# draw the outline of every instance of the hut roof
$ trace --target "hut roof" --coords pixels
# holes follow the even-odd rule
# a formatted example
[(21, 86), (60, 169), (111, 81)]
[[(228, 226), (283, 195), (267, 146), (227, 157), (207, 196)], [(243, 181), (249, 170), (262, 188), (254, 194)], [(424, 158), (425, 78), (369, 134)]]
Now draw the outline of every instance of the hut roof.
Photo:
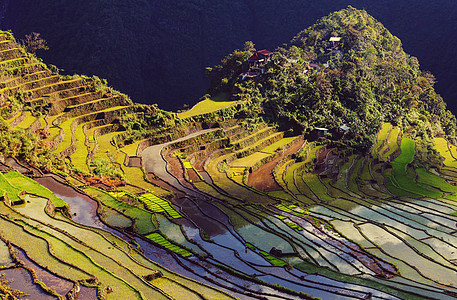
[(348, 126), (344, 124), (345, 125), (343, 125), (339, 127), (341, 130), (347, 131), (351, 128), (349, 127)]
[(267, 56), (272, 54), (273, 53), (265, 49), (257, 51), (257, 53), (262, 55)]

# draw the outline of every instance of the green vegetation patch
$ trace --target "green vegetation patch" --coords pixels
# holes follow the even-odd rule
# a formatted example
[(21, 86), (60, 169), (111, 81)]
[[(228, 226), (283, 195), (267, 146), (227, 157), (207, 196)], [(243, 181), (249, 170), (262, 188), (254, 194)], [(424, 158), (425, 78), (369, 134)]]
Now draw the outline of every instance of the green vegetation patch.
[(377, 141), (376, 143), (373, 147), (372, 154), (374, 156), (378, 156), (378, 151), (381, 150), (382, 147), (381, 147), (387, 138), (389, 131), (390, 127), (390, 123), (383, 123), (380, 130), (379, 131), (377, 137)]
[(37, 119), (37, 117), (33, 116), (31, 112), (29, 111), (27, 111), (23, 113), (25, 113), (25, 117), (23, 121), (18, 124), (17, 127), (25, 129), (29, 128)]
[(153, 216), (154, 214), (146, 210), (119, 200), (114, 197), (106, 192), (92, 187), (84, 189), (86, 193), (102, 202), (105, 205), (115, 210), (120, 212), (129, 217), (133, 219), (135, 223), (134, 225), (140, 234), (146, 234), (154, 231), (158, 229), (156, 224), (152, 221), (154, 220)]
[(285, 212), (293, 214), (291, 213), (294, 213), (294, 211), (288, 207), (286, 207), (286, 206), (282, 204), (279, 204), (275, 206), (277, 207), (277, 208)]
[(250, 167), (254, 166), (257, 162), (264, 158), (269, 156), (271, 154), (268, 154), (260, 152), (256, 152), (250, 155), (236, 160), (230, 163), (231, 166), (236, 167)]
[(415, 144), (414, 140), (407, 138), (403, 138), (401, 142), (401, 153), (394, 161), (395, 163), (408, 164), (412, 162), (414, 158), (415, 152)]
[(191, 163), (187, 161), (185, 162), (183, 162), (183, 164), (184, 168), (189, 169), (193, 169), (193, 167)]
[(328, 191), (326, 186), (322, 183), (316, 175), (309, 173), (304, 173), (303, 176), (303, 180), (309, 187), (313, 192), (321, 201), (330, 202), (335, 199), (334, 198), (328, 195)]
[(146, 140), (139, 140), (131, 144), (127, 145), (121, 149), (121, 150), (129, 156), (135, 156), (137, 155), (137, 151), (138, 147), (141, 142), (145, 141)]
[[(387, 161), (388, 161), (391, 154), (395, 152), (398, 148), (398, 137), (401, 132), (400, 128), (398, 127), (394, 127), (391, 131), (387, 141), (387, 145), (388, 149), (383, 148), (380, 154), (382, 160)], [(387, 152), (383, 153), (382, 153), (385, 149), (386, 151)]]
[[(1, 194), (2, 194), (6, 193), (11, 201), (14, 202), (21, 201), (22, 199), (20, 196), (23, 191), (23, 190), (18, 188), (15, 186), (13, 186), (3, 173), (0, 173), (0, 184)], [(18, 172), (16, 171), (11, 171), (14, 172)]]
[(165, 248), (173, 252), (174, 252), (183, 257), (187, 257), (192, 256), (192, 253), (185, 249), (173, 244), (162, 236), (160, 233), (152, 233), (148, 235), (145, 237)]
[(287, 220), (283, 220), (284, 223), (291, 228), (295, 230), (300, 231), (304, 229), (299, 225), (296, 223), (292, 221)]
[(87, 166), (88, 149), (86, 145), (85, 146), (86, 137), (83, 131), (83, 125), (85, 124), (82, 124), (78, 125), (75, 131), (74, 136), (76, 139), (76, 148), (75, 152), (71, 155), (71, 160), (73, 165), (77, 168), (86, 172), (90, 171), (89, 170)]
[(145, 180), (145, 176), (143, 172), (142, 168), (136, 167), (125, 167), (125, 165), (122, 169), (125, 176), (126, 181), (133, 185), (145, 190), (152, 192), (157, 195), (163, 196), (169, 194), (170, 192), (160, 187), (156, 186), (149, 182)]
[[(413, 161), (415, 153), (415, 142), (412, 140), (407, 138), (403, 138), (401, 144), (401, 154), (391, 163), (393, 170), (394, 175), (389, 178), (390, 182), (387, 186), (388, 188), (394, 186), (398, 188), (402, 189), (410, 193), (436, 198), (442, 197), (442, 193), (434, 190), (428, 189), (421, 184), (416, 183), (415, 178), (408, 176), (407, 171), (407, 165)], [(394, 189), (390, 191), (397, 194), (398, 190)], [(403, 193), (400, 193), (400, 196), (403, 196)]]
[(14, 265), (13, 261), (10, 254), (8, 246), (2, 241), (0, 241), (0, 267), (9, 267)]
[(434, 140), (435, 144), (435, 148), (445, 160), (444, 161), (444, 165), (450, 167), (457, 168), (457, 161), (452, 155), (449, 149), (448, 145), (448, 141), (443, 138), (435, 138)]
[(287, 263), (282, 260), (279, 259), (275, 257), (264, 251), (260, 251), (260, 254), (266, 259), (273, 265), (275, 266), (282, 267), (286, 265)]
[[(53, 194), (50, 190), (43, 186), (39, 184), (35, 181), (27, 177), (16, 171), (11, 171), (3, 175), (12, 184), (18, 188), (17, 190), (23, 190), (29, 193), (35, 194), (47, 199), (51, 200), (55, 207), (63, 207), (68, 206), (68, 204)], [(3, 185), (0, 186), (3, 187)]]
[(71, 145), (72, 136), (71, 125), (74, 120), (75, 119), (70, 119), (60, 124), (59, 126), (64, 132), (64, 134), (63, 141), (59, 143), (57, 147), (54, 152), (57, 154), (61, 154), (60, 153)]
[(178, 212), (172, 207), (171, 207), (170, 203), (163, 199), (151, 193), (146, 193), (137, 198), (145, 204), (147, 208), (155, 212), (166, 212), (170, 217), (174, 219), (183, 217), (182, 216), (179, 212)]
[(457, 187), (448, 183), (446, 180), (439, 176), (431, 173), (426, 170), (427, 169), (421, 168), (417, 168), (416, 172), (418, 176), (417, 182), (421, 184), (429, 185), (437, 188), (445, 192), (453, 193), (457, 193)]

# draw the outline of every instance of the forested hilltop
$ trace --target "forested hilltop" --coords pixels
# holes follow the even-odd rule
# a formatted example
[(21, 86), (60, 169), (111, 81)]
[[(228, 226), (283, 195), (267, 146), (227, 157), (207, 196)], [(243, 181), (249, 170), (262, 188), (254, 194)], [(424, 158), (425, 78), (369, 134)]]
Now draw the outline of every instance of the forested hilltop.
[(46, 0), (32, 1), (22, 0), (0, 1), (0, 25), (3, 30), (12, 29), (17, 39), (23, 39), (26, 34), (37, 31), (48, 41), (49, 51), (39, 52), (40, 57), (64, 70), (64, 74), (86, 74), (108, 79), (111, 85), (129, 95), (138, 102), (147, 104), (156, 103), (162, 108), (175, 111), (185, 103), (193, 105), (206, 89), (208, 83), (203, 68), (215, 64), (228, 53), (242, 45), (245, 40), (252, 40), (260, 49), (267, 48), (272, 49), (290, 40), (297, 32), (311, 25), (318, 19), (334, 11), (344, 8), (349, 4), (366, 10), (380, 21), (402, 40), (408, 53), (418, 57), (424, 69), (430, 71), (438, 77), (437, 90), (446, 99), (453, 111), (457, 92), (453, 84), (457, 79), (457, 64), (455, 56), (456, 41), (452, 39), (457, 12), (457, 3), (453, 1), (433, 2), (422, 0), (415, 1), (413, 6), (409, 0), (366, 1), (328, 0), (315, 1), (291, 0), (280, 3), (276, 0), (185, 1), (181, 0), (151, 1), (115, 0), (111, 1), (97, 0), (88, 2), (64, 0), (60, 1)]
[[(284, 128), (290, 127), (301, 132), (309, 133), (316, 128), (324, 127), (330, 129), (346, 125), (350, 127), (347, 143), (360, 149), (366, 151), (372, 146), (381, 123), (386, 122), (401, 126), (407, 135), (423, 146), (423, 150), (429, 154), (433, 153), (431, 138), (438, 136), (446, 136), (454, 141), (456, 124), (455, 116), (446, 108), (446, 104), (434, 89), (435, 77), (429, 72), (421, 72), (418, 59), (404, 52), (400, 39), (392, 35), (384, 26), (365, 11), (349, 7), (321, 19), (314, 25), (296, 35), (286, 47), (280, 47), (274, 51), (271, 58), (265, 65), (265, 73), (252, 80), (240, 80), (239, 74), (249, 68), (249, 57), (255, 53), (254, 44), (246, 43), (244, 49), (235, 51), (224, 59), (221, 65), (207, 69), (211, 79), (210, 93), (231, 92), (235, 98), (252, 101), (252, 114), (277, 123)], [(332, 37), (339, 42), (331, 42)]]

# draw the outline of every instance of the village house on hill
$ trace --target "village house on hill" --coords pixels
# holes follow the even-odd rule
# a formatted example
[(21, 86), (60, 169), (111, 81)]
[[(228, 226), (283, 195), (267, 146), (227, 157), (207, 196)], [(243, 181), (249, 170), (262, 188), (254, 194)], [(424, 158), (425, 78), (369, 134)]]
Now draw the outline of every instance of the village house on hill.
[(272, 54), (273, 53), (265, 49), (264, 49), (254, 52), (254, 53), (248, 60), (249, 66), (249, 70), (245, 73), (241, 74), (241, 79), (244, 80), (247, 78), (255, 78), (265, 73), (265, 65), (270, 59)]
[(330, 42), (329, 47), (333, 49), (338, 50), (338, 49), (340, 45), (341, 37), (330, 37), (329, 42)]

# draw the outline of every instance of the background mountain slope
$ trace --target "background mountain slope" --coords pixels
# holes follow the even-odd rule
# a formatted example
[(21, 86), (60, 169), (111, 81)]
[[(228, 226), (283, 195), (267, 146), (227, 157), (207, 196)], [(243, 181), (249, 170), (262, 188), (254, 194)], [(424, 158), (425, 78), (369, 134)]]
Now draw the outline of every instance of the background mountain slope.
[(437, 90), (450, 105), (450, 109), (456, 112), (457, 104), (452, 103), (457, 97), (457, 90), (452, 86), (457, 77), (457, 64), (454, 53), (457, 42), (452, 38), (457, 25), (457, 3), (453, 1), (415, 1), (413, 5), (408, 1), (356, 1), (326, 0), (317, 2), (292, 0), (285, 3), (271, 0), (263, 1), (142, 1), (58, 1), (42, 0), (33, 2), (22, 0), (2, 0), (0, 4), (3, 14), (1, 21), (2, 29), (12, 29), (18, 39), (33, 31), (40, 32), (50, 45), (50, 51), (39, 54), (48, 61), (60, 67), (70, 74), (76, 73), (95, 74), (108, 79), (114, 87), (132, 96), (135, 101), (146, 103), (157, 103), (165, 109), (176, 109), (185, 103), (192, 104), (205, 93), (208, 82), (204, 74), (204, 67), (217, 63), (224, 55), (239, 47), (247, 40), (253, 40), (259, 48), (274, 48), (289, 40), (298, 31), (309, 26), (317, 19), (331, 12), (345, 7), (349, 4), (366, 10), (386, 26), (395, 35), (401, 38), (406, 52), (419, 58), (423, 69), (431, 71), (438, 79)]

